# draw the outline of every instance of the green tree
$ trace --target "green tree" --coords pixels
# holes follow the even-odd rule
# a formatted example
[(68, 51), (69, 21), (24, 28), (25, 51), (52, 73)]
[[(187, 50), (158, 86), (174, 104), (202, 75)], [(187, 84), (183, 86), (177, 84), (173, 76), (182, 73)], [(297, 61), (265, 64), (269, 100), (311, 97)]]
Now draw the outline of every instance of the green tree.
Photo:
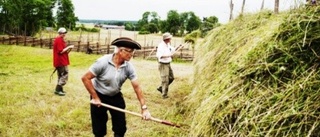
[(1, 29), (0, 34), (2, 34), (4, 30), (3, 26), (4, 27), (5, 22), (6, 18), (5, 13), (6, 13), (5, 9), (4, 0), (0, 0), (0, 28), (1, 26), (0, 31)]
[(24, 35), (31, 36), (35, 34), (40, 30), (43, 25), (47, 25), (53, 22), (52, 16), (52, 12), (50, 12), (52, 9), (52, 4), (54, 0), (1, 0), (0, 3), (0, 29), (2, 29), (5, 33), (13, 35)]
[(159, 30), (158, 25), (154, 23), (149, 23), (147, 26), (147, 30), (151, 33), (157, 33)]
[(217, 27), (221, 25), (222, 24), (218, 23), (218, 18), (214, 16), (209, 16), (211, 17), (207, 17), (203, 18), (203, 21), (201, 26), (200, 29), (202, 33), (201, 37), (204, 37), (207, 33), (208, 31), (212, 30), (212, 29)]
[(57, 0), (58, 9), (57, 12), (57, 18), (56, 16), (57, 22), (57, 27), (65, 27), (70, 29), (68, 30), (72, 30), (74, 29), (76, 25), (76, 21), (80, 20), (75, 16), (74, 11), (74, 7), (71, 1), (72, 0)]
[(138, 20), (137, 26), (137, 30), (142, 31), (143, 29), (144, 31), (146, 27), (145, 27), (149, 22), (149, 18), (150, 12), (146, 11), (148, 12), (144, 12), (142, 16), (142, 19)]
[(147, 11), (149, 12), (144, 12), (142, 16), (142, 20), (141, 18), (138, 22), (137, 28), (140, 32), (141, 31), (152, 33), (156, 33), (160, 31), (159, 30), (160, 16), (155, 12), (151, 12)]
[[(167, 21), (166, 25), (168, 26), (163, 26), (166, 28), (162, 29), (166, 31), (164, 32), (169, 32), (174, 35), (176, 35), (178, 33), (180, 26), (181, 22), (180, 24), (180, 17), (179, 13), (175, 10), (170, 10), (167, 15), (167, 18), (166, 23)], [(171, 25), (168, 25), (169, 24)]]
[(166, 30), (170, 30), (168, 29), (169, 25), (168, 22), (165, 20), (160, 20), (159, 26), (161, 27), (159, 28), (161, 32), (169, 32)]
[(149, 26), (149, 30), (151, 33), (155, 33), (159, 32), (160, 24), (160, 19), (161, 21), (159, 14), (158, 16), (157, 12), (151, 12), (151, 18)]
[(201, 24), (201, 19), (192, 12), (189, 12), (189, 17), (187, 21), (187, 24), (186, 29), (188, 33), (189, 33), (200, 28)]
[(43, 12), (47, 14), (44, 14), (45, 22), (43, 22), (42, 26), (49, 27), (55, 27), (55, 18), (54, 18), (52, 9), (54, 8), (56, 1), (57, 0), (49, 0), (50, 5), (48, 5), (47, 10)]
[(8, 9), (7, 2), (3, 1), (5, 0), (0, 0), (0, 28), (1, 26), (0, 30), (1, 30), (0, 34), (3, 33), (5, 33), (5, 28), (6, 30), (5, 26), (6, 28), (6, 23), (8, 23), (8, 18), (9, 20), (8, 15)]
[(179, 30), (180, 34), (178, 35), (183, 36), (187, 25), (187, 21), (189, 16), (189, 13), (188, 12), (184, 12), (180, 14), (180, 25)]
[(201, 24), (201, 19), (197, 16), (193, 13), (195, 12), (184, 12), (180, 14), (180, 26), (179, 28), (180, 36), (184, 35), (184, 33), (186, 30), (188, 34), (189, 33), (200, 28)]
[(125, 30), (135, 31), (135, 25), (133, 23), (129, 22), (125, 23), (124, 27), (125, 25)]

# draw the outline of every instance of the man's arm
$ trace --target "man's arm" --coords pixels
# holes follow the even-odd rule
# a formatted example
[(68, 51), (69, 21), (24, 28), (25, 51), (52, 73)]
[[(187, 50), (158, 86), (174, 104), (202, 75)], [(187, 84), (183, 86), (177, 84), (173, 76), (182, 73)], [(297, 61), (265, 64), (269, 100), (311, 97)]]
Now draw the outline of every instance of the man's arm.
[(93, 79), (95, 77), (92, 72), (89, 71), (83, 75), (82, 78), (81, 78), (84, 85), (91, 96), (92, 98), (91, 102), (90, 100), (91, 103), (96, 105), (99, 106), (101, 105), (101, 101), (96, 92), (93, 86), (91, 79)]
[(142, 91), (138, 81), (136, 80), (132, 80), (131, 83), (133, 87), (137, 97), (140, 103), (141, 109), (142, 111), (141, 112), (144, 120), (145, 119), (151, 119), (151, 115), (147, 108), (147, 107)]
[(145, 100), (140, 86), (138, 81), (136, 80), (132, 80), (131, 83), (133, 87), (137, 97), (139, 101), (141, 106), (145, 105)]
[(66, 52), (70, 53), (69, 52), (73, 49), (71, 48), (74, 48), (74, 45), (70, 45), (68, 46), (61, 51), (60, 54), (62, 54)]

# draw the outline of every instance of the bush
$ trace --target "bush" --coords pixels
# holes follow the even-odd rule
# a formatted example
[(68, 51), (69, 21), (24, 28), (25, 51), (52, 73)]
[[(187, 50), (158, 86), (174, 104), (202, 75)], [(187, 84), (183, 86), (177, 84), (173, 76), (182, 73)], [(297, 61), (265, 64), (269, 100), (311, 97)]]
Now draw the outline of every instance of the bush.
[(91, 27), (90, 32), (99, 32), (101, 30), (97, 28), (92, 28)]
[(150, 34), (150, 32), (148, 31), (139, 31), (138, 35), (139, 34)]
[(191, 32), (191, 33), (186, 35), (184, 39), (184, 42), (188, 42), (194, 44), (196, 42), (197, 38), (199, 38), (201, 35), (201, 31), (199, 30), (198, 30)]

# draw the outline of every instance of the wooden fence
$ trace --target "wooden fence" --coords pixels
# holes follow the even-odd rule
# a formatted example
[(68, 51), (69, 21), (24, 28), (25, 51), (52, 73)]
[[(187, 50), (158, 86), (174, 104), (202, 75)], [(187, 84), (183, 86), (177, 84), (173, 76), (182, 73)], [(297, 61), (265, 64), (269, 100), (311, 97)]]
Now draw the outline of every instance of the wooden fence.
[[(44, 48), (52, 49), (54, 38), (45, 38), (45, 39), (33, 37), (15, 36), (1, 36), (0, 39), (0, 44), (5, 45), (13, 45), (28, 46)], [(107, 43), (103, 44), (100, 44), (100, 42), (89, 42), (73, 41), (69, 41), (68, 39), (67, 44), (70, 45), (74, 45), (73, 51), (78, 52), (82, 52), (88, 54), (106, 54), (113, 53), (114, 51), (114, 46), (111, 45)], [(156, 59), (156, 47), (154, 46), (145, 46), (140, 50), (136, 50), (133, 56), (136, 57), (141, 57), (144, 59)], [(176, 60), (192, 61), (194, 56), (194, 51), (192, 48), (191, 50), (189, 46), (187, 47), (182, 48), (175, 53), (173, 59)]]

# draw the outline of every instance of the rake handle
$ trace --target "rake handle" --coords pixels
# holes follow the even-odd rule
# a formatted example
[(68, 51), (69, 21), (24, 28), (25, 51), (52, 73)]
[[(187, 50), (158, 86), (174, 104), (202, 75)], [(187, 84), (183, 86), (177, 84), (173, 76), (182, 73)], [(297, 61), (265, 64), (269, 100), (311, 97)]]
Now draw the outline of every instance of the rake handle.
[[(140, 117), (144, 118), (143, 117), (140, 113), (133, 112), (123, 109), (116, 107), (103, 103), (101, 103), (102, 106), (112, 109), (122, 112), (132, 114), (130, 115), (134, 115)], [(162, 120), (155, 118), (151, 117), (151, 120), (154, 121), (167, 125), (177, 127), (179, 128), (180, 126), (164, 120)]]

